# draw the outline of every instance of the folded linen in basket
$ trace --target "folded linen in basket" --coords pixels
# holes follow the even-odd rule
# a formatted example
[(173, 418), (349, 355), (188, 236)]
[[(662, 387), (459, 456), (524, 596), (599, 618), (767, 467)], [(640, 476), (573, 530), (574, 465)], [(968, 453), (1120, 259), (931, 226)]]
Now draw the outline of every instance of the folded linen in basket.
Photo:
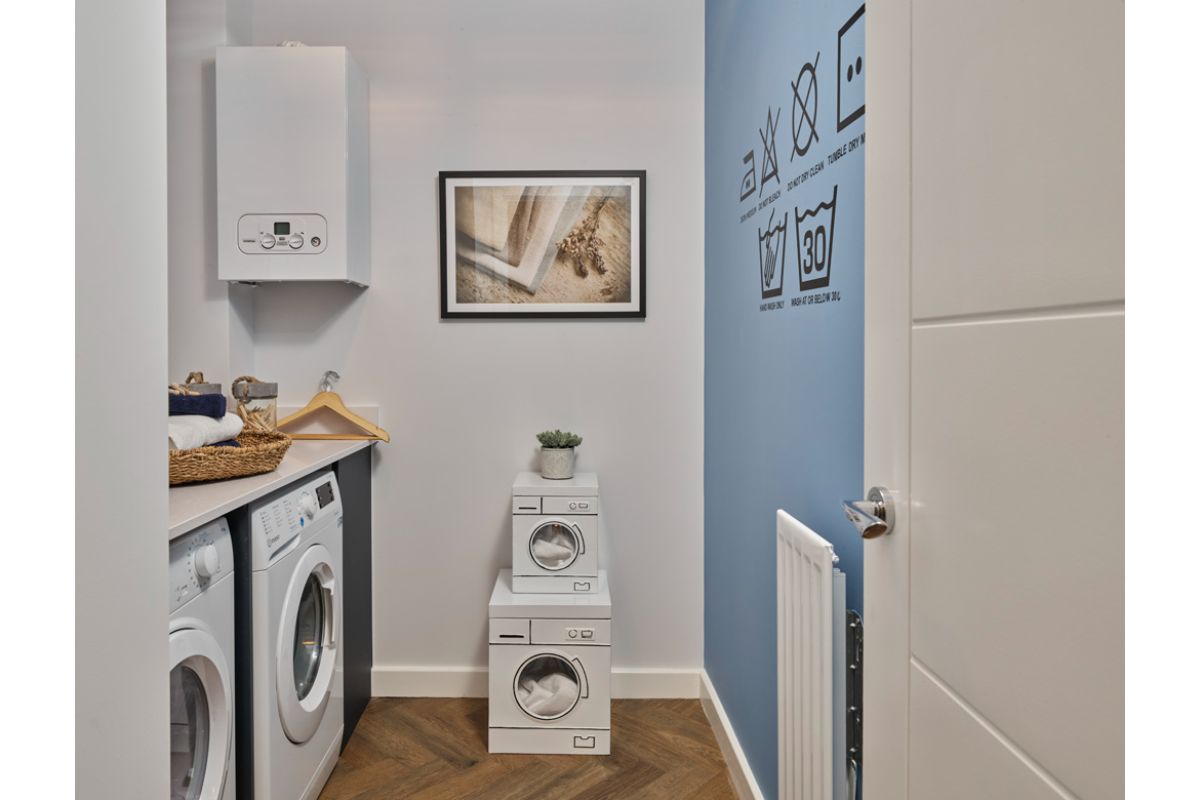
[(168, 416), (169, 447), (173, 450), (188, 450), (236, 438), (241, 432), (244, 424), (241, 418), (234, 414), (226, 413), (222, 418), (216, 419), (201, 415), (190, 415)]
[(169, 400), (169, 415), (173, 416), (186, 415), (201, 415), (220, 420), (227, 412), (226, 399), (224, 395), (216, 394), (192, 395), (168, 394)]
[(543, 717), (556, 717), (568, 711), (576, 701), (579, 693), (578, 684), (568, 676), (558, 672), (554, 672), (537, 679), (525, 678), (518, 683), (517, 695), (521, 706), (531, 713)]

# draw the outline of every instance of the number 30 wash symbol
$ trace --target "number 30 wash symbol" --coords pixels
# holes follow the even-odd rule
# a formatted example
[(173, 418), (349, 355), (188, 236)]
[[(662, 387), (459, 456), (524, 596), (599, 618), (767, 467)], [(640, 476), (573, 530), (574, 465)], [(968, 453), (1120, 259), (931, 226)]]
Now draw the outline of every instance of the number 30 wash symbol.
[(830, 201), (819, 203), (815, 208), (803, 211), (799, 207), (794, 208), (796, 239), (795, 249), (799, 275), (800, 291), (829, 287), (832, 265), (837, 195), (837, 188), (835, 184)]

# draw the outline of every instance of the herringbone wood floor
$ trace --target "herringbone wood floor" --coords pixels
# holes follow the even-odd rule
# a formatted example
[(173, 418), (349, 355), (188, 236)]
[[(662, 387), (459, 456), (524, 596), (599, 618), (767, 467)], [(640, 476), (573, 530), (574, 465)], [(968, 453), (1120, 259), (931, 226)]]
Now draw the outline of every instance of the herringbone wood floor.
[(612, 706), (612, 756), (491, 755), (487, 751), (487, 699), (373, 698), (367, 708), (319, 800), (376, 800), (384, 798), (411, 798), (415, 800), (577, 800), (734, 799), (724, 760), (698, 700), (615, 700)]

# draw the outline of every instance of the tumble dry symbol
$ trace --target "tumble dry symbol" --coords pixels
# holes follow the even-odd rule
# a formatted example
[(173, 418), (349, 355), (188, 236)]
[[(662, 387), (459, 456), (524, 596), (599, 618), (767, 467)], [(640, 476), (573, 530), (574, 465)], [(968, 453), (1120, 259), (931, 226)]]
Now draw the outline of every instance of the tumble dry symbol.
[(830, 200), (803, 212), (798, 208), (794, 209), (796, 234), (795, 247), (801, 291), (830, 286), (838, 185), (834, 185)]
[[(802, 67), (795, 81), (791, 82), (793, 96), (792, 107), (792, 133), (793, 147), (789, 162), (797, 156), (804, 157), (814, 142), (820, 142), (816, 129), (816, 120), (818, 108), (818, 87), (816, 75), (816, 69), (820, 56), (818, 51), (816, 58)], [(805, 144), (800, 144), (802, 138)]]
[(840, 132), (865, 114), (865, 34), (865, 4), (854, 13), (840, 29), (838, 35), (838, 45), (837, 104), (838, 120), (837, 129)]
[(763, 299), (780, 296), (783, 291), (783, 279), (788, 228), (786, 212), (780, 225), (772, 225), (775, 212), (773, 209), (767, 223), (766, 231), (760, 228), (758, 232), (761, 290)]

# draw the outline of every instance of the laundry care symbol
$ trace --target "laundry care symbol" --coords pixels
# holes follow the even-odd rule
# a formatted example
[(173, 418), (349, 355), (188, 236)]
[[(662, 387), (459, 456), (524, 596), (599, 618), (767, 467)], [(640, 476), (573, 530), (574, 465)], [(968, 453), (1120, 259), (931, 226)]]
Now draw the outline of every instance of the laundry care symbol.
[(777, 225), (773, 225), (775, 210), (773, 209), (767, 223), (767, 230), (758, 229), (761, 290), (763, 299), (780, 296), (783, 291), (783, 279), (788, 228), (787, 223), (788, 213), (784, 214), (783, 220)]
[(768, 105), (766, 129), (759, 128), (759, 133), (763, 148), (762, 169), (759, 188), (760, 196), (768, 180), (773, 179), (779, 184), (778, 168), (776, 150), (776, 133), (781, 109), (777, 109), (773, 118)]
[(837, 130), (840, 132), (865, 114), (865, 80), (864, 69), (865, 47), (865, 4), (856, 10), (838, 32), (838, 44), (837, 105), (838, 119)]
[(755, 193), (757, 189), (757, 178), (755, 158), (753, 149), (743, 157), (743, 164), (748, 164), (749, 168), (742, 178), (741, 186), (740, 201), (743, 201)]
[(819, 51), (813, 61), (804, 65), (791, 85), (793, 97), (791, 122), (793, 147), (789, 162), (797, 156), (804, 157), (814, 142), (820, 142), (816, 129), (816, 120), (818, 108), (818, 87), (816, 75), (816, 69), (820, 56)]
[(795, 249), (801, 291), (830, 286), (838, 185), (834, 185), (830, 200), (802, 212), (798, 207), (794, 209), (796, 237)]

